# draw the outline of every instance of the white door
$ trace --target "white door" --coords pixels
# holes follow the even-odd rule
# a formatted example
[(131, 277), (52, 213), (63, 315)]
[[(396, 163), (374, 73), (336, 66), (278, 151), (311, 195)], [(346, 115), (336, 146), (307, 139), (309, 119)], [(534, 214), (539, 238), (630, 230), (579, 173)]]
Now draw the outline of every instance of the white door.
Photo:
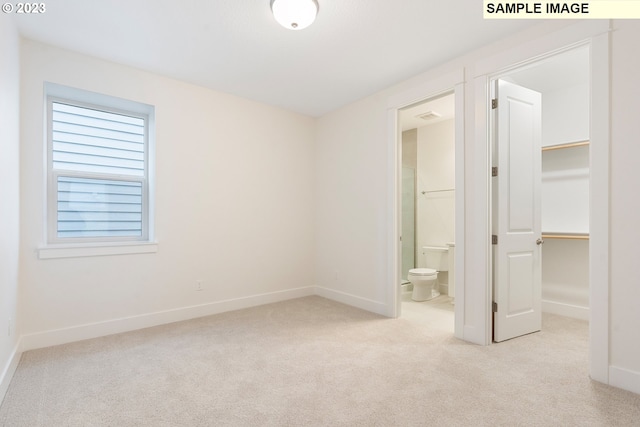
[(540, 207), (541, 169), (541, 94), (498, 79), (495, 87), (497, 103), (494, 113), (496, 133), (494, 163), (497, 167), (497, 176), (493, 178), (493, 234), (497, 236), (497, 242), (493, 247), (494, 273), (494, 341), (498, 342), (541, 330), (541, 211)]

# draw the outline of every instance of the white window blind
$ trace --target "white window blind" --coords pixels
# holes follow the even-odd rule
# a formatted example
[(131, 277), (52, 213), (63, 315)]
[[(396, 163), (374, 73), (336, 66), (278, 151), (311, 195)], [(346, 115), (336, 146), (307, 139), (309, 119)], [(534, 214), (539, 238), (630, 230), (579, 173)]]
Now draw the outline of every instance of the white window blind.
[(144, 119), (53, 102), (52, 107), (52, 114), (53, 168), (68, 170), (125, 175), (144, 176), (145, 164), (145, 130)]
[(142, 184), (138, 182), (93, 179), (58, 176), (57, 181), (57, 235), (62, 238), (79, 237), (133, 236), (139, 237), (143, 235), (142, 216)]
[(49, 99), (50, 176), (52, 201), (49, 214), (56, 219), (49, 222), (51, 227), (50, 240), (56, 242), (132, 240), (144, 240), (147, 235), (146, 203), (147, 183), (147, 152), (148, 130), (147, 118), (140, 114), (119, 112), (65, 100)]

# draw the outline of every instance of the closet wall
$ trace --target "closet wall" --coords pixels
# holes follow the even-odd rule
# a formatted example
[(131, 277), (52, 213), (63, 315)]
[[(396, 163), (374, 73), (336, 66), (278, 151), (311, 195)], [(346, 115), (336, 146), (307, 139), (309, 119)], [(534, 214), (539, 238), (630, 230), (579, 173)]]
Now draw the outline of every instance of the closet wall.
[(585, 47), (559, 55), (536, 67), (516, 73), (512, 76), (513, 82), (542, 93), (542, 228), (544, 243), (542, 250), (542, 310), (546, 312), (587, 320), (589, 309), (589, 147), (589, 52)]
[(587, 82), (579, 82), (565, 88), (543, 94), (542, 210), (542, 226), (544, 242), (542, 257), (542, 311), (588, 320), (589, 302), (589, 215), (589, 90)]

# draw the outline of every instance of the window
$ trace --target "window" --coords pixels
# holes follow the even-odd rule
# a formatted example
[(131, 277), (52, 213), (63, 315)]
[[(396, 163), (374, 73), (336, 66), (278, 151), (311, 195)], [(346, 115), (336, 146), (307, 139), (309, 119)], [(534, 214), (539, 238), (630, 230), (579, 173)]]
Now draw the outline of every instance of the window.
[(48, 185), (48, 243), (146, 242), (150, 240), (149, 178), (150, 122), (153, 116), (153, 107), (102, 95), (49, 84), (47, 93)]

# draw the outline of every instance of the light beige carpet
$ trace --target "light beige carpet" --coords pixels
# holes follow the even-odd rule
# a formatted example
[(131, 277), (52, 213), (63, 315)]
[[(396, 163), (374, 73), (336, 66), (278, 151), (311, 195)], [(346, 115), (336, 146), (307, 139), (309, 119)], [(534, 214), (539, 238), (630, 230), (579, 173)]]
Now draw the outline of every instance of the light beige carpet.
[(0, 411), (0, 426), (503, 426), (640, 426), (640, 396), (591, 381), (587, 371), (587, 322), (545, 315), (542, 332), (485, 347), (464, 343), (442, 328), (431, 327), (410, 312), (401, 319), (388, 319), (318, 297), (309, 297), (214, 316), (24, 353)]

